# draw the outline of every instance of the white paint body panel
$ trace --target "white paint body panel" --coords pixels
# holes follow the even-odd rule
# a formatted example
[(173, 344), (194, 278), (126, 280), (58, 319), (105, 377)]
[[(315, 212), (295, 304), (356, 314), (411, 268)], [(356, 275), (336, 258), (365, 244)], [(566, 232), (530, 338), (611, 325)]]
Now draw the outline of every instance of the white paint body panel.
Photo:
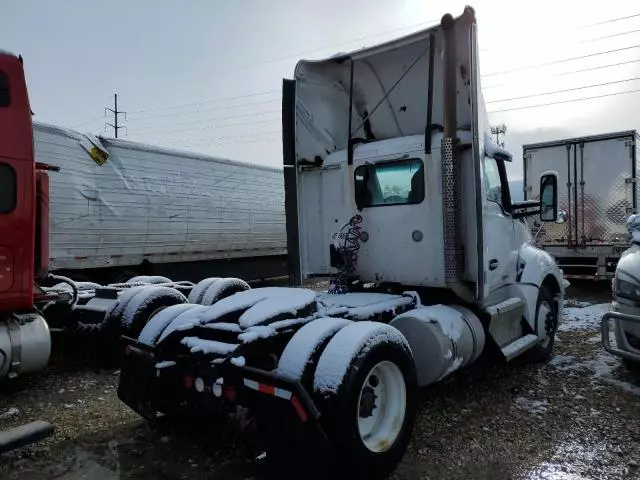
[(286, 253), (284, 190), (281, 170), (196, 154), (169, 150), (115, 139), (101, 139), (110, 157), (102, 167), (93, 161), (79, 143), (84, 137), (76, 132), (36, 123), (34, 129), (36, 161), (60, 166), (60, 172), (50, 173), (50, 269), (138, 265), (145, 259), (154, 263), (281, 255)]

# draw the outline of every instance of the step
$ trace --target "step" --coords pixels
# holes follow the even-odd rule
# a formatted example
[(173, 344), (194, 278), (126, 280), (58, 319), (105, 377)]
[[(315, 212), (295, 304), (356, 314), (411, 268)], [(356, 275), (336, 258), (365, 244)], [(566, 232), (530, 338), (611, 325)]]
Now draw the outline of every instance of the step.
[(509, 361), (516, 357), (523, 352), (533, 347), (537, 344), (539, 340), (537, 336), (533, 334), (529, 334), (510, 343), (501, 349), (501, 350), (507, 361)]

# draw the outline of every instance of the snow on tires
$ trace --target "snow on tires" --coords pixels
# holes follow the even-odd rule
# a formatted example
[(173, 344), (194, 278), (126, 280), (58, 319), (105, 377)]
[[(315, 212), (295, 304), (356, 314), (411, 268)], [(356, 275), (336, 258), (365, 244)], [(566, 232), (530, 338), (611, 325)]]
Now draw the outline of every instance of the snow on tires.
[(211, 284), (202, 295), (199, 303), (203, 305), (213, 305), (218, 301), (239, 292), (250, 290), (250, 286), (243, 280), (235, 278), (224, 278)]
[(306, 368), (312, 360), (314, 354), (323, 343), (342, 328), (352, 323), (348, 320), (337, 318), (324, 317), (313, 321), (307, 324), (297, 331), (286, 346), (280, 358), (278, 365), (278, 373), (292, 380), (301, 380)]
[(178, 303), (186, 303), (187, 301), (186, 297), (175, 289), (167, 287), (143, 287), (127, 304), (122, 313), (121, 321), (123, 325), (129, 326), (132, 324), (137, 312), (146, 307), (148, 304), (161, 297), (174, 299)]
[(153, 346), (167, 326), (181, 314), (197, 306), (189, 303), (187, 304), (179, 304), (168, 307), (153, 317), (143, 328), (138, 338), (138, 342)]
[(196, 284), (188, 295), (188, 299), (189, 303), (200, 303), (203, 295), (209, 287), (215, 282), (222, 279), (218, 277), (210, 277), (202, 280)]
[(355, 358), (362, 353), (383, 342), (395, 343), (406, 347), (407, 351), (411, 351), (408, 343), (404, 336), (396, 329), (386, 324), (372, 321), (360, 321), (347, 326), (340, 330), (327, 345), (318, 363), (314, 379), (314, 390), (319, 394), (336, 393)]

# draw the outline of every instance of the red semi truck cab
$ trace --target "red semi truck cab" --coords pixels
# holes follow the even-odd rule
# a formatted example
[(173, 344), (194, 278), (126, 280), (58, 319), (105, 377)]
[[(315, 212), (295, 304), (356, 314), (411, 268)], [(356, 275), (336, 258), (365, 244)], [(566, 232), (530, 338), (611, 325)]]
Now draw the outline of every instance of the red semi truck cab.
[(0, 51), (0, 233), (0, 312), (16, 312), (32, 309), (34, 300), (34, 279), (37, 274), (45, 274), (48, 261), (47, 249), (48, 219), (48, 178), (45, 172), (38, 171), (34, 156), (32, 121), (22, 59), (8, 52)]

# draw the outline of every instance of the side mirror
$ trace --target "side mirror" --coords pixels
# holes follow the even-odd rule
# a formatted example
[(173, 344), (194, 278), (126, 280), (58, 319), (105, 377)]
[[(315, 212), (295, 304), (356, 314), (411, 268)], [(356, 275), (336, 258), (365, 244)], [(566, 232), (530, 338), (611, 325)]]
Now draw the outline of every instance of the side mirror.
[(554, 222), (558, 221), (558, 191), (557, 193), (558, 175), (556, 172), (547, 172), (542, 175), (540, 181), (540, 219), (544, 222)]

